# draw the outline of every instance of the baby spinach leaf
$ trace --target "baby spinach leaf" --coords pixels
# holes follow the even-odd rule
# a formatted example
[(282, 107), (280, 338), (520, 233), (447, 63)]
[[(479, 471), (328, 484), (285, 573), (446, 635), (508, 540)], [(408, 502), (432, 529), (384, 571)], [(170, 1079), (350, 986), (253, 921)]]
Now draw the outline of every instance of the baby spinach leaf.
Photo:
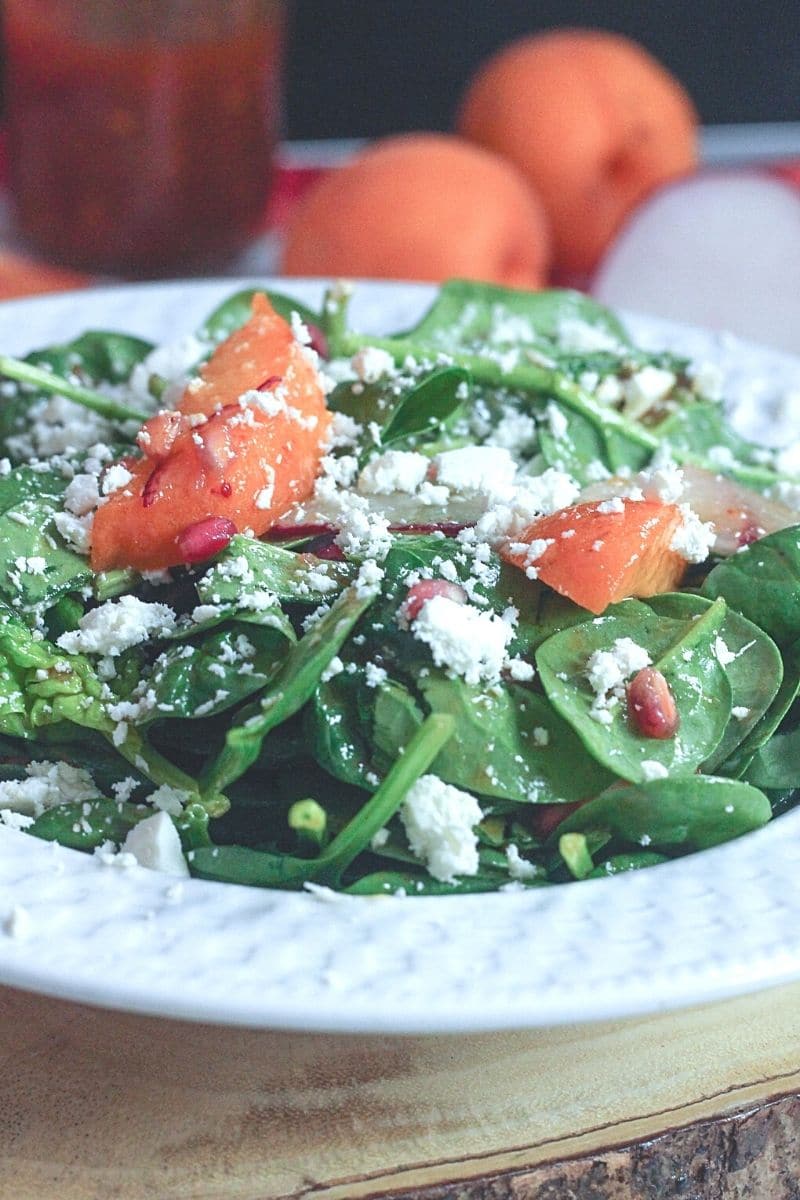
[(779, 790), (800, 787), (800, 729), (795, 729), (788, 732), (776, 734), (755, 752), (743, 776), (750, 783), (760, 788)]
[(149, 680), (156, 701), (152, 717), (199, 719), (226, 711), (264, 688), (274, 676), (288, 654), (291, 643), (282, 630), (235, 622), (211, 631), (194, 643), (173, 645), (158, 657)]
[(364, 427), (378, 427), (381, 447), (387, 448), (412, 439), (420, 439), (439, 432), (447, 421), (462, 408), (469, 378), (466, 371), (458, 367), (446, 366), (435, 368), (427, 374), (403, 380), (394, 377), (373, 383), (345, 383), (338, 386), (328, 399), (330, 407), (351, 417)]
[[(783, 664), (780, 653), (772, 640), (755, 624), (728, 608), (718, 634), (726, 650), (725, 658), (734, 657), (722, 664), (731, 687), (732, 716), (718, 745), (703, 765), (704, 773), (730, 773), (719, 769), (766, 713), (777, 694), (783, 677)], [(673, 619), (692, 620), (707, 610), (711, 602), (690, 593), (672, 593), (650, 598), (647, 603), (656, 613)]]
[(214, 343), (220, 342), (237, 329), (244, 325), (251, 315), (251, 307), (253, 296), (258, 292), (265, 292), (276, 312), (289, 322), (294, 311), (305, 324), (320, 324), (321, 316), (299, 301), (282, 293), (262, 288), (249, 288), (238, 292), (221, 303), (210, 315), (199, 329), (198, 335), (200, 339)]
[(557, 835), (575, 831), (605, 831), (632, 843), (667, 849), (703, 850), (764, 826), (771, 817), (769, 801), (759, 790), (741, 781), (701, 775), (677, 779), (660, 779), (636, 785), (615, 785), (574, 811), (558, 826)]
[(651, 459), (652, 449), (647, 445), (642, 445), (639, 439), (629, 436), (626, 429), (609, 426), (602, 413), (589, 410), (582, 411), (559, 406), (567, 427), (558, 437), (546, 423), (539, 426), (540, 451), (548, 465), (571, 474), (582, 485), (589, 484), (597, 476), (593, 473), (598, 462), (613, 474), (625, 469), (640, 471)]
[(165, 783), (192, 792), (198, 790), (195, 781), (158, 753), (133, 726), (126, 727), (123, 739), (117, 737), (117, 722), (110, 716), (107, 706), (108, 691), (87, 659), (80, 655), (67, 654), (43, 638), (37, 638), (10, 610), (0, 608), (0, 697), (5, 696), (6, 704), (0, 703), (0, 732), (26, 738), (36, 737), (40, 727), (66, 722), (99, 732), (145, 775), (158, 785)]
[[(366, 700), (365, 691), (375, 696), (374, 690), (366, 688), (364, 670), (360, 667), (355, 670), (345, 670), (320, 683), (308, 706), (306, 726), (312, 753), (319, 764), (333, 776), (349, 784), (372, 791), (380, 780), (371, 767), (373, 754), (370, 742), (370, 720), (363, 710)], [(355, 667), (355, 663), (349, 663), (347, 667)]]
[(377, 790), (316, 859), (304, 859), (238, 846), (223, 846), (194, 851), (189, 857), (192, 872), (202, 877), (267, 887), (300, 887), (304, 882), (313, 881), (330, 886), (338, 886), (343, 874), (357, 856), (367, 849), (374, 835), (394, 816), (409, 789), (426, 771), (453, 731), (453, 721), (445, 715), (431, 715), (414, 735)]
[[(676, 461), (692, 462), (714, 472), (736, 479), (748, 486), (758, 489), (774, 486), (779, 477), (774, 469), (758, 461), (763, 448), (742, 438), (728, 423), (724, 409), (719, 403), (697, 402), (678, 409), (658, 426), (658, 433)], [(721, 447), (730, 452), (731, 463), (720, 465), (718, 458), (710, 457), (710, 452)]]
[(138, 821), (154, 814), (154, 809), (144, 805), (99, 798), (91, 801), (62, 804), (46, 809), (26, 831), (44, 840), (56, 841), (65, 846), (79, 850), (91, 850), (107, 841), (119, 845)]
[(713, 599), (723, 597), (729, 606), (759, 626), (780, 646), (800, 638), (800, 526), (796, 525), (765, 536), (714, 567), (703, 584), (703, 594)]
[[(606, 786), (613, 777), (586, 753), (574, 733), (543, 698), (517, 685), (498, 685), (484, 691), (434, 670), (416, 681), (430, 711), (450, 714), (455, 720), (455, 733), (433, 765), (436, 773), (447, 782), (485, 796), (527, 804), (570, 802), (594, 793)], [(380, 689), (382, 708), (380, 729), (376, 723), (374, 738), (380, 749), (391, 758), (402, 750), (402, 742), (392, 745), (390, 737), (403, 737), (414, 718), (414, 710), (389, 690)], [(396, 709), (391, 721), (388, 714), (391, 705)]]
[(144, 422), (150, 414), (130, 403), (126, 404), (102, 392), (74, 382), (72, 378), (59, 375), (52, 371), (6, 355), (0, 355), (0, 375), (26, 385), (35, 392), (65, 397), (113, 422), (124, 423), (129, 421)]
[(754, 754), (769, 741), (789, 711), (800, 690), (800, 641), (784, 648), (782, 653), (783, 663), (783, 678), (777, 693), (771, 705), (750, 730), (742, 742), (725, 761), (717, 768), (718, 773), (734, 777), (742, 776)]
[(579, 321), (591, 326), (622, 345), (629, 345), (627, 333), (616, 315), (584, 294), (568, 290), (549, 290), (529, 292), (462, 280), (449, 280), (441, 287), (433, 305), (414, 328), (398, 336), (423, 347), (451, 352), (456, 347), (485, 347), (497, 349), (541, 343), (556, 344), (561, 326), (567, 321)]
[(339, 596), (330, 609), (292, 648), (280, 671), (261, 698), (258, 705), (251, 705), (240, 713), (227, 732), (223, 748), (203, 773), (201, 791), (221, 792), (230, 783), (241, 776), (257, 759), (265, 736), (306, 704), (319, 684), (321, 677), (375, 597), (374, 593), (352, 585)]
[(654, 866), (670, 861), (667, 856), (654, 852), (641, 851), (637, 852), (612, 856), (596, 867), (587, 877), (591, 879), (596, 878), (602, 878)]
[[(463, 876), (450, 883), (440, 881), (421, 870), (408, 869), (401, 871), (379, 871), (363, 876), (343, 889), (347, 894), (357, 896), (383, 895), (420, 896), (434, 896), (476, 894), (497, 891), (499, 887), (508, 882), (508, 875), (497, 872), (485, 873), (480, 872), (474, 876)], [(543, 873), (541, 878), (526, 882), (525, 886), (543, 886), (547, 882)]]
[(198, 579), (196, 586), (200, 603), (241, 606), (241, 592), (272, 593), (281, 603), (294, 602), (315, 605), (331, 598), (352, 581), (356, 569), (350, 563), (321, 559), (310, 553), (298, 553), (242, 535), (236, 535), (203, 576)]
[[(674, 620), (658, 616), (647, 606), (635, 601), (626, 601), (610, 609), (606, 615), (551, 636), (536, 652), (536, 661), (542, 684), (553, 707), (573, 728), (593, 758), (615, 774), (633, 782), (644, 782), (650, 768), (642, 764), (656, 763), (676, 775), (691, 775), (720, 743), (731, 713), (731, 687), (715, 652), (715, 641), (725, 617), (725, 605), (713, 606), (696, 620)], [(617, 639), (628, 638), (647, 651), (653, 664), (664, 674), (680, 715), (680, 725), (674, 737), (663, 740), (641, 736), (629, 723), (626, 704), (622, 700), (603, 713), (611, 719), (604, 724), (594, 716), (596, 696), (587, 678), (587, 667), (593, 652), (612, 650)]]

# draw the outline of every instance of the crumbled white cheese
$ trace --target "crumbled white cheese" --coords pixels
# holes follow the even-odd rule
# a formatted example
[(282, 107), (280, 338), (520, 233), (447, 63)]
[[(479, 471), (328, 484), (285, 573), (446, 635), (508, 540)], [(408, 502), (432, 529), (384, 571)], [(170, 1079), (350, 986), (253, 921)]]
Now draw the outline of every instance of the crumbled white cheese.
[(714, 655), (723, 667), (731, 664), (736, 660), (737, 654), (731, 651), (721, 636), (717, 636), (712, 647)]
[(394, 374), (396, 370), (394, 360), (387, 351), (377, 347), (363, 347), (351, 358), (351, 366), (357, 377), (363, 383), (374, 383), (387, 376)]
[(167, 812), (162, 811), (141, 821), (130, 830), (122, 846), (122, 852), (133, 855), (139, 865), (173, 875), (188, 876), (189, 870), (181, 848), (180, 840), (176, 827)]
[(461, 494), (506, 495), (514, 480), (516, 473), (516, 465), (509, 451), (501, 446), (470, 446), (437, 454), (434, 461), (437, 483)]
[(373, 662), (368, 662), (365, 667), (365, 682), (367, 687), (376, 688), (386, 681), (388, 675), (386, 670)]
[(694, 391), (700, 395), (712, 401), (722, 400), (725, 377), (724, 372), (718, 364), (708, 362), (694, 363), (691, 369), (691, 380)]
[(685, 489), (684, 472), (673, 460), (665, 460), (657, 465), (653, 465), (635, 477), (641, 486), (646, 497), (653, 499), (659, 499), (665, 503), (676, 503), (682, 495)]
[(88, 771), (72, 766), (65, 762), (33, 761), (26, 766), (26, 778), (22, 780), (11, 780), (0, 782), (0, 808), (9, 809), (30, 817), (37, 817), (47, 809), (63, 803), (80, 802), (97, 798), (99, 791)]
[(88, 612), (80, 619), (78, 630), (65, 632), (57, 640), (57, 645), (70, 653), (89, 653), (113, 656), (152, 637), (165, 637), (175, 631), (177, 619), (172, 609), (162, 603), (146, 603), (131, 595), (125, 595), (114, 601), (109, 601)]
[(619, 496), (615, 496), (607, 499), (601, 502), (597, 505), (597, 512), (603, 514), (614, 514), (623, 513), (625, 510), (624, 500)]
[(102, 483), (102, 492), (103, 496), (107, 496), (127, 486), (133, 478), (132, 474), (122, 463), (116, 463), (107, 468), (103, 476)]
[(167, 784), (163, 784), (148, 796), (147, 800), (153, 807), (165, 812), (173, 817), (179, 816), (186, 804), (191, 802), (192, 794), (185, 790), (176, 788)]
[(323, 671), (320, 677), (321, 682), (326, 682), (343, 672), (345, 668), (342, 659), (338, 656), (334, 656), (330, 661), (328, 665)]
[(565, 317), (559, 322), (556, 334), (559, 348), (567, 353), (588, 354), (599, 352), (619, 353), (622, 348), (617, 338), (603, 330), (577, 317)]
[(506, 856), (509, 874), (512, 879), (523, 882), (531, 880), (537, 876), (538, 870), (536, 865), (522, 858), (516, 845), (512, 843), (506, 847)]
[(528, 414), (518, 412), (514, 410), (507, 410), (494, 427), (490, 426), (486, 441), (486, 445), (506, 448), (516, 459), (530, 451), (536, 439), (536, 424), (534, 418)]
[(647, 651), (628, 637), (617, 638), (610, 650), (595, 650), (586, 663), (586, 677), (596, 696), (589, 714), (601, 724), (611, 724), (614, 710), (624, 694), (624, 684), (629, 677), (650, 664), (651, 660)]
[(192, 370), (206, 356), (209, 346), (191, 333), (180, 338), (155, 348), (139, 363), (134, 368), (129, 380), (129, 387), (136, 398), (153, 402), (150, 387), (151, 379), (155, 376), (169, 385), (160, 401), (168, 407), (178, 399)]
[(669, 772), (666, 766), (655, 760), (643, 760), (640, 765), (644, 782), (648, 782), (668, 777)]
[(535, 672), (533, 665), (522, 658), (516, 657), (507, 661), (506, 668), (511, 678), (516, 681), (521, 682), (528, 682), (533, 679)]
[(536, 518), (572, 506), (580, 495), (580, 487), (570, 475), (549, 467), (542, 475), (533, 477), (527, 476), (518, 481), (507, 498), (496, 500), (492, 505), (479, 519), (474, 530), (465, 530), (463, 536), (459, 535), (459, 541), (465, 544), (476, 541), (485, 542), (490, 546), (502, 546), (516, 534), (523, 532)]
[(409, 451), (388, 450), (372, 459), (361, 472), (358, 481), (358, 489), (361, 493), (373, 495), (388, 495), (399, 492), (413, 494), (425, 480), (431, 461), (422, 454)]
[(327, 445), (328, 449), (341, 449), (352, 448), (358, 446), (363, 427), (351, 417), (341, 412), (335, 412), (332, 416), (329, 428)]
[(611, 406), (617, 405), (623, 398), (624, 393), (622, 381), (615, 375), (607, 375), (597, 384), (594, 390), (594, 395), (597, 401), (604, 405)]
[(450, 883), (458, 876), (476, 875), (479, 864), (477, 838), (473, 828), (481, 821), (483, 815), (476, 799), (471, 795), (445, 783), (432, 774), (420, 778), (407, 793), (400, 810), (400, 815), (412, 852), (424, 861), (430, 874), (440, 881)]
[(499, 678), (506, 655), (506, 647), (513, 634), (512, 626), (494, 613), (481, 611), (469, 604), (462, 604), (441, 595), (435, 595), (425, 603), (411, 625), (414, 636), (429, 646), (436, 665), (447, 669), (450, 673), (463, 677), (467, 683), (494, 682)]
[(676, 377), (673, 372), (649, 364), (632, 375), (623, 385), (626, 411), (631, 416), (643, 415), (651, 408), (664, 400), (675, 387)]
[(100, 495), (98, 485), (98, 478), (95, 474), (80, 473), (75, 475), (65, 489), (64, 498), (64, 508), (70, 513), (78, 517), (82, 517), (93, 511), (98, 505), (100, 501)]
[(714, 525), (710, 522), (702, 522), (688, 504), (681, 504), (679, 508), (682, 515), (682, 520), (671, 541), (670, 548), (678, 553), (690, 563), (699, 563), (705, 561), (708, 557), (716, 537)]
[(58, 532), (64, 539), (68, 546), (80, 554), (87, 554), (91, 546), (92, 529), (94, 520), (94, 512), (90, 511), (83, 516), (78, 517), (68, 512), (56, 512), (53, 517), (53, 522)]
[(5, 440), (9, 451), (20, 459), (40, 458), (45, 459), (66, 453), (73, 454), (86, 450), (91, 450), (95, 444), (111, 441), (114, 437), (114, 426), (104, 418), (79, 404), (60, 396), (54, 396), (35, 404), (28, 410), (32, 423), (25, 433), (10, 436)]

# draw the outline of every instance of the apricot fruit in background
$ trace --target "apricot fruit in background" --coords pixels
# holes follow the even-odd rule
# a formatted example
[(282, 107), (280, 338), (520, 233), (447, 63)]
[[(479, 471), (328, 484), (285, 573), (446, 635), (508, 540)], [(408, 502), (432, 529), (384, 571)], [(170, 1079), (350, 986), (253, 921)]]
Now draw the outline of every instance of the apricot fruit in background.
[(451, 135), (415, 134), (387, 138), (373, 144), (346, 165), (319, 180), (301, 201), (287, 229), (281, 268), (287, 275), (373, 277), (436, 281), (455, 276), (513, 286), (536, 288), (545, 284), (550, 260), (550, 234), (543, 207), (514, 166), (492, 153)]
[(38, 260), (14, 253), (3, 251), (0, 255), (0, 300), (82, 288), (92, 281), (89, 276), (75, 272), (50, 266)]
[(581, 275), (590, 271), (628, 213), (656, 186), (695, 168), (697, 160), (697, 116), (689, 96), (679, 82), (641, 46), (621, 36), (600, 31), (574, 29), (555, 31), (522, 39), (500, 51), (480, 68), (467, 90), (457, 121), (460, 134), (514, 162), (543, 200), (553, 230), (555, 267), (563, 273)]

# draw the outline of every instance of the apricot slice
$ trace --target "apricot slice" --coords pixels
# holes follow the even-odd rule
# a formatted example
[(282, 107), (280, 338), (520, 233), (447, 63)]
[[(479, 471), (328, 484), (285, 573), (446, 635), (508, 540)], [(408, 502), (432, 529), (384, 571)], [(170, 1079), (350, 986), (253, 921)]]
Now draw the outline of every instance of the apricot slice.
[(255, 295), (249, 321), (219, 345), (197, 379), (189, 383), (176, 410), (159, 414), (145, 425), (138, 438), (145, 457), (131, 465), (132, 478), (96, 512), (92, 542), (92, 566), (97, 572), (121, 566), (151, 571), (185, 562), (186, 531), (209, 518), (225, 518), (226, 528), (263, 534), (291, 504), (310, 496), (330, 420), (317, 370), (308, 353), (262, 293)]
[(540, 518), (527, 528), (502, 554), (505, 560), (524, 570), (532, 568), (536, 578), (582, 607), (599, 615), (611, 604), (629, 597), (645, 597), (673, 590), (678, 586), (687, 566), (686, 558), (669, 547), (684, 517), (677, 506), (655, 500), (585, 502)]

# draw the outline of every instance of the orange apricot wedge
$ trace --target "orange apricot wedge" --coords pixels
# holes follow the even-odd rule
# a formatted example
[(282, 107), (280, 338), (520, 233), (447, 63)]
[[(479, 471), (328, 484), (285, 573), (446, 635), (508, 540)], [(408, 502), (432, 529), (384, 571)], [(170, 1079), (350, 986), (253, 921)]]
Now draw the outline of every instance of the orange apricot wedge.
[(249, 320), (219, 345), (196, 379), (189, 383), (176, 410), (161, 412), (145, 424), (137, 439), (144, 458), (126, 464), (133, 477), (97, 510), (92, 537), (92, 568), (100, 572), (118, 567), (153, 570), (187, 562), (186, 546), (194, 547), (189, 560), (199, 561), (203, 530), (209, 531), (209, 554), (220, 547), (220, 531), (264, 533), (290, 505), (311, 495), (330, 420), (316, 367), (308, 352), (262, 294), (255, 295)]
[(582, 502), (536, 520), (502, 553), (505, 560), (521, 568), (585, 609), (600, 615), (609, 605), (629, 597), (646, 597), (674, 590), (685, 572), (687, 560), (670, 546), (683, 518), (678, 506), (653, 500), (623, 500)]

